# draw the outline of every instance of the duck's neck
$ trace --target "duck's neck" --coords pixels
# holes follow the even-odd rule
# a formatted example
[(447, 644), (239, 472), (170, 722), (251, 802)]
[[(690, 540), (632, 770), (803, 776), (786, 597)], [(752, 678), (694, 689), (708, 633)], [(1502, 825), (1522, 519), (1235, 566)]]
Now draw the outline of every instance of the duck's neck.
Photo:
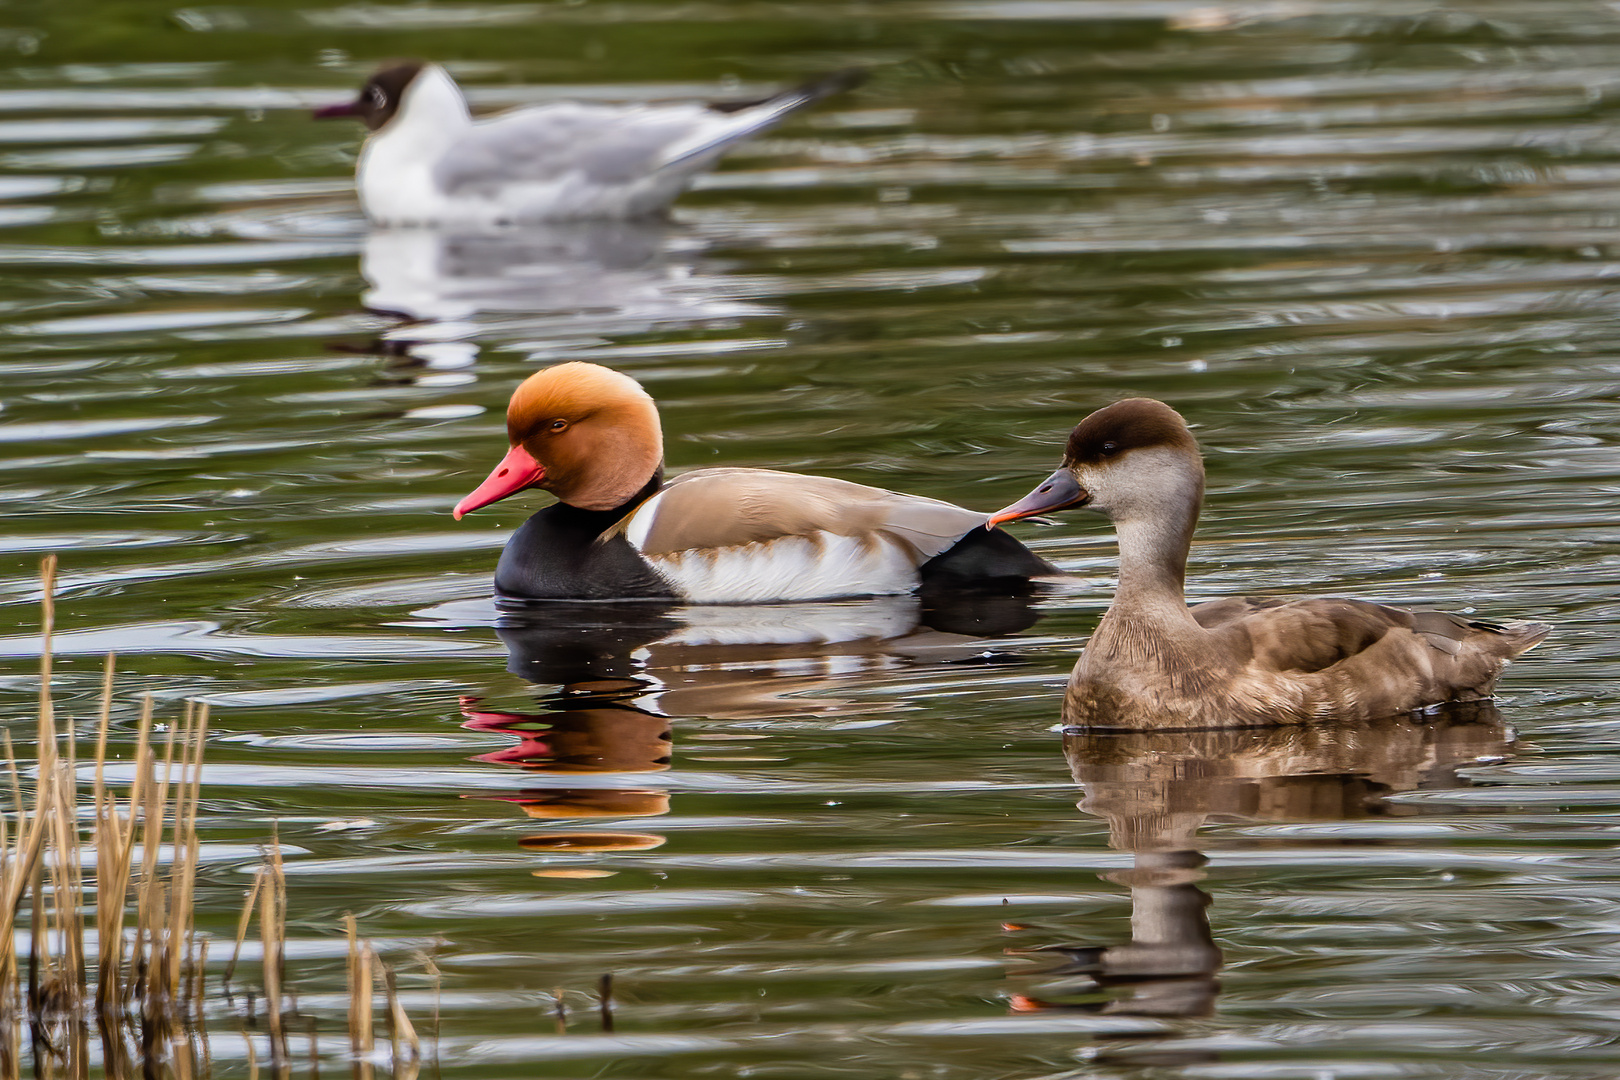
[(1148, 619), (1188, 624), (1193, 622), (1187, 611), (1184, 592), (1186, 564), (1202, 498), (1202, 482), (1188, 482), (1146, 513), (1128, 513), (1114, 519), (1120, 548), (1119, 582), (1111, 611), (1129, 615), (1134, 620)]
[(563, 508), (568, 515), (589, 519), (600, 526), (598, 531), (605, 531), (659, 491), (663, 483), (663, 470), (661, 465), (639, 490), (618, 505), (606, 510), (587, 509), (566, 501), (561, 501), (556, 505)]

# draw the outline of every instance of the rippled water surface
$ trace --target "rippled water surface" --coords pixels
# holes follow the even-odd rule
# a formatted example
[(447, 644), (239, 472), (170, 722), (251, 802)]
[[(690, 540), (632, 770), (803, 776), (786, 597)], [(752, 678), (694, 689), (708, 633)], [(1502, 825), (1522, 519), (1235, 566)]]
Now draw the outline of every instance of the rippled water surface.
[[(427, 1031), (436, 1006), (444, 1075), (663, 1077), (1610, 1077), (1620, 1070), (1620, 736), (1613, 634), (1620, 569), (1620, 8), (1570, 0), (1431, 5), (1356, 0), (725, 3), (720, 0), (166, 6), (56, 1), (7, 9), (0, 46), (0, 561), (0, 688), (20, 746), (31, 739), (40, 555), (61, 553), (59, 705), (93, 733), (103, 654), (117, 650), (116, 741), (128, 745), (140, 693), (210, 702), (201, 920), (225, 936), (273, 822), (288, 853), (292, 980), (340, 1069), (345, 911), (400, 969), (406, 1008)], [(661, 400), (671, 466), (764, 465), (833, 475), (993, 509), (1051, 471), (1066, 429), (1093, 407), (1129, 393), (1164, 397), (1195, 422), (1211, 475), (1191, 594), (1316, 592), (1556, 622), (1556, 635), (1507, 674), (1496, 707), (1304, 732), (1060, 736), (1061, 684), (1111, 589), (1112, 539), (1098, 518), (1017, 528), (1076, 579), (1030, 606), (924, 612), (912, 599), (665, 613), (622, 624), (588, 611), (498, 630), (487, 583), (502, 539), (539, 500), (519, 498), (455, 523), (448, 512), (504, 452), (504, 401), (521, 376), (561, 359), (590, 359), (632, 372)], [(309, 122), (308, 107), (348, 97), (377, 60), (413, 54), (445, 59), (481, 108), (552, 99), (745, 95), (854, 63), (874, 69), (870, 84), (740, 149), (659, 225), (580, 226), (482, 236), (367, 232), (348, 182), (359, 131)], [(241, 1022), (219, 1005), (214, 1069), (247, 1074)], [(604, 974), (614, 976), (611, 1025), (597, 1009)]]

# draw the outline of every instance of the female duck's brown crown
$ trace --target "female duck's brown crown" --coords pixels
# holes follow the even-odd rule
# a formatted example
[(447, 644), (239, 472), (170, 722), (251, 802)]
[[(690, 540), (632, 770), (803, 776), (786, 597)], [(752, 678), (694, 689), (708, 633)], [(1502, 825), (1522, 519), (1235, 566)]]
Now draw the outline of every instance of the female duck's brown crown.
[(1131, 450), (1162, 447), (1198, 453), (1197, 445), (1181, 415), (1161, 401), (1144, 398), (1132, 398), (1117, 402), (1091, 414), (1073, 429), (1065, 448), (1064, 464), (1069, 466), (1102, 464)]

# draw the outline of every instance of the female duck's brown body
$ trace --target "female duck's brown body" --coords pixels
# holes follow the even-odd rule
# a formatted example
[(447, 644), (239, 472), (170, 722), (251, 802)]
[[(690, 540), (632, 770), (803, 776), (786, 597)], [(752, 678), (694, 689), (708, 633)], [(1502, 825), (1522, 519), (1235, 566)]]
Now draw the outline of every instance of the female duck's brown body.
[(1121, 550), (1119, 590), (1073, 670), (1065, 698), (1064, 722), (1085, 727), (1219, 727), (1389, 716), (1448, 701), (1487, 698), (1507, 662), (1545, 638), (1550, 626), (1525, 622), (1497, 625), (1439, 612), (1412, 611), (1348, 599), (1225, 599), (1187, 607), (1184, 597), (1185, 564), (1203, 495), (1204, 473), (1198, 448), (1180, 415), (1157, 400), (1129, 399), (1094, 413), (1073, 430), (1060, 468), (1029, 496), (991, 517), (991, 525), (1068, 507), (1089, 506), (1113, 518)]

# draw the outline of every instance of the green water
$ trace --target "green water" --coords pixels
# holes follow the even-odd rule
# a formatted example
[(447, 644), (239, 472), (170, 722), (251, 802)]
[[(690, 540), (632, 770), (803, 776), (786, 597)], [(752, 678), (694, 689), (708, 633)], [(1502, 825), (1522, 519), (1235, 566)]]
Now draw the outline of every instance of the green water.
[[(5, 8), (0, 36), (0, 544), (1, 684), (13, 739), (28, 747), (37, 671), (38, 557), (61, 554), (58, 704), (93, 733), (103, 654), (118, 651), (117, 743), (127, 747), (143, 692), (169, 717), (188, 696), (211, 704), (199, 901), (204, 928), (226, 936), (273, 822), (288, 851), (291, 977), (332, 1069), (344, 1069), (342, 913), (352, 912), (400, 974), (406, 1008), (426, 1031), (436, 998), (421, 955), (441, 969), (438, 1068), (453, 1076), (1042, 1078), (1611, 1077), (1618, 1068), (1620, 705), (1612, 635), (1620, 568), (1620, 318), (1620, 13), (1602, 3), (855, 2), (330, 3), (192, 6), (56, 1)], [(1056, 730), (1063, 679), (1111, 589), (1113, 542), (1099, 518), (1017, 530), (1078, 580), (963, 637), (909, 600), (691, 612), (604, 633), (585, 657), (497, 629), (487, 583), (503, 538), (539, 500), (523, 496), (457, 523), (448, 513), (504, 452), (503, 404), (519, 378), (565, 358), (628, 370), (660, 399), (672, 468), (752, 464), (820, 473), (995, 509), (1050, 472), (1069, 426), (1117, 396), (1163, 397), (1195, 423), (1211, 477), (1189, 592), (1335, 594), (1557, 623), (1555, 636), (1505, 676), (1496, 710), (1293, 733), (1065, 740)], [(376, 61), (411, 54), (445, 61), (481, 109), (571, 97), (743, 96), (852, 64), (874, 69), (869, 85), (738, 150), (659, 227), (576, 227), (479, 238), (366, 232), (349, 181), (359, 130), (309, 121), (308, 107), (348, 98)], [(239, 999), (210, 1018), (215, 1074), (247, 1076), (247, 1028)], [(612, 1031), (597, 1014), (601, 975), (615, 976)]]

